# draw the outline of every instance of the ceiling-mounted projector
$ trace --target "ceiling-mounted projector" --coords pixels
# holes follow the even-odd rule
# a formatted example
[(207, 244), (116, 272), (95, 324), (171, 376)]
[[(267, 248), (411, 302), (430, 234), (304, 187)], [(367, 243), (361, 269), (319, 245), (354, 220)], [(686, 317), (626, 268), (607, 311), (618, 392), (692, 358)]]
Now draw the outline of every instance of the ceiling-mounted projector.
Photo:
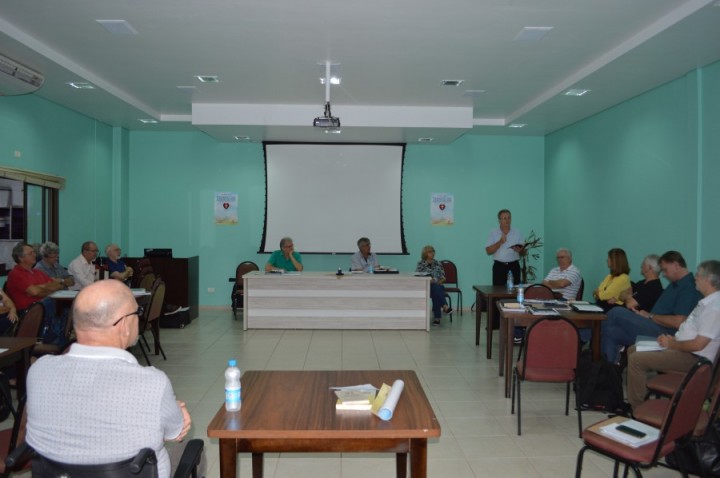
[(0, 54), (0, 96), (5, 96), (25, 94), (33, 92), (42, 86), (44, 82), (44, 78), (42, 74), (20, 64), (15, 61)]
[(320, 116), (315, 118), (313, 122), (313, 127), (328, 128), (340, 128), (340, 118), (332, 116), (331, 111), (330, 103), (328, 100), (325, 104), (324, 116)]
[(336, 117), (316, 117), (313, 122), (313, 127), (328, 128), (340, 128), (340, 119)]

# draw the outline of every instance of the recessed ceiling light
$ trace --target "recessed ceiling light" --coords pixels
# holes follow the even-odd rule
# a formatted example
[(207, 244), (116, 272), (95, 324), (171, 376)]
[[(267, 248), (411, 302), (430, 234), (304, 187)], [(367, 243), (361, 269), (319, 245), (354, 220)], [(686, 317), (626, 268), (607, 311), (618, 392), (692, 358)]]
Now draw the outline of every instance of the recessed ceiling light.
[(464, 80), (441, 80), (441, 86), (451, 86), (455, 87), (460, 86), (463, 82), (464, 84)]
[(568, 89), (564, 94), (564, 95), (569, 96), (575, 96), (579, 97), (587, 94), (592, 90), (586, 89)]
[(464, 97), (478, 97), (485, 93), (487, 91), (480, 89), (476, 90), (466, 90), (463, 94)]
[(250, 141), (251, 138), (248, 136), (234, 136), (234, 139), (238, 141)]
[(123, 20), (96, 20), (102, 27), (110, 33), (116, 35), (134, 35), (138, 33), (127, 21)]
[(95, 89), (94, 85), (91, 84), (86, 82), (67, 82), (66, 84), (71, 87), (77, 89)]
[(514, 41), (520, 41), (535, 42), (539, 41), (549, 33), (554, 27), (548, 26), (544, 26), (542, 27), (525, 27), (518, 33), (514, 39)]
[(146, 124), (153, 124), (158, 123), (158, 121), (154, 119), (150, 118), (142, 118), (138, 120), (141, 121), (139, 122)]
[(422, 143), (423, 142), (430, 142), (434, 141), (434, 138), (430, 137), (421, 137), (420, 139), (419, 137), (417, 141)]
[(327, 134), (341, 134), (341, 129), (337, 128), (328, 128), (323, 131)]
[(198, 75), (194, 77), (197, 78), (200, 82), (205, 83), (219, 83), (220, 81), (218, 76), (212, 75)]
[(526, 126), (526, 124), (522, 123), (512, 123), (507, 126), (510, 128), (522, 128)]

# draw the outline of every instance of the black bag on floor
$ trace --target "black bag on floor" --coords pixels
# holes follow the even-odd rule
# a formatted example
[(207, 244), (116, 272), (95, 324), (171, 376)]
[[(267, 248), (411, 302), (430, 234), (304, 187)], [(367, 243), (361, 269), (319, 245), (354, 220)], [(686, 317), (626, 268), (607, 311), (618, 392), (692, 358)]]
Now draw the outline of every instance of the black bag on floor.
[(161, 328), (183, 328), (191, 322), (189, 314), (189, 307), (184, 307), (180, 308), (176, 306), (170, 306), (171, 310), (166, 311), (159, 319), (159, 324)]
[(603, 360), (593, 362), (590, 353), (586, 351), (580, 357), (577, 373), (577, 388), (576, 392), (582, 409), (602, 411), (623, 414), (628, 406), (624, 403), (622, 380), (621, 376), (615, 365)]
[(700, 437), (693, 437), (687, 442), (676, 447), (674, 451), (667, 455), (666, 462), (671, 468), (679, 469), (678, 462), (681, 462), (686, 472), (695, 475), (709, 477), (720, 477), (720, 425), (717, 420), (713, 423), (709, 424), (704, 435)]

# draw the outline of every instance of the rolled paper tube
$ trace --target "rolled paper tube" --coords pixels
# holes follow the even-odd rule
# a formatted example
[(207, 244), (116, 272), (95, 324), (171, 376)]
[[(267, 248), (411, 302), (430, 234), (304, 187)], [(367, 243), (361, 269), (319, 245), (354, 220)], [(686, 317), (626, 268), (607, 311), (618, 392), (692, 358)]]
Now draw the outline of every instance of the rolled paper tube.
[(377, 414), (378, 417), (385, 421), (391, 420), (396, 406), (401, 394), (404, 388), (404, 382), (401, 380), (396, 380), (393, 384), (389, 393), (383, 405), (379, 410)]

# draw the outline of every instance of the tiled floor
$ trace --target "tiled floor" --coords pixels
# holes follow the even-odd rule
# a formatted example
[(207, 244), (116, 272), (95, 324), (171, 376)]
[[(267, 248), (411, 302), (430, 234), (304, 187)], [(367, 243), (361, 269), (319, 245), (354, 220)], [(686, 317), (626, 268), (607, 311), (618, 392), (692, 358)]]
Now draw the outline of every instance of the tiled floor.
[[(179, 399), (186, 401), (193, 419), (192, 436), (206, 439), (206, 455), (203, 467), (207, 477), (219, 478), (218, 441), (206, 438), (206, 426), (223, 402), (224, 372), (227, 359), (235, 357), (242, 370), (397, 369), (415, 369), (442, 427), (442, 437), (430, 441), (429, 449), (428, 476), (433, 477), (471, 478), (476, 477), (574, 477), (576, 455), (582, 442), (577, 435), (577, 416), (564, 416), (564, 385), (526, 384), (523, 388), (523, 436), (516, 435), (516, 417), (510, 413), (510, 400), (503, 397), (503, 379), (497, 375), (497, 361), (485, 359), (484, 334), (479, 347), (474, 346), (474, 314), (455, 315), (453, 324), (444, 318), (442, 324), (429, 332), (411, 331), (360, 331), (242, 330), (242, 317), (235, 322), (229, 309), (202, 309), (200, 317), (184, 330), (163, 329), (160, 337), (169, 360), (151, 356), (152, 363), (169, 375)], [(276, 455), (265, 456), (265, 478), (340, 477), (344, 478), (395, 477), (394, 455), (358, 454)], [(584, 477), (603, 477), (612, 475), (612, 462), (588, 452), (583, 472)], [(241, 456), (239, 477), (251, 477), (250, 456)], [(675, 471), (659, 468), (645, 474), (650, 477), (678, 476)], [(590, 424), (602, 418), (601, 413), (583, 413), (584, 424)], [(177, 449), (170, 443), (171, 455), (177, 455)]]

